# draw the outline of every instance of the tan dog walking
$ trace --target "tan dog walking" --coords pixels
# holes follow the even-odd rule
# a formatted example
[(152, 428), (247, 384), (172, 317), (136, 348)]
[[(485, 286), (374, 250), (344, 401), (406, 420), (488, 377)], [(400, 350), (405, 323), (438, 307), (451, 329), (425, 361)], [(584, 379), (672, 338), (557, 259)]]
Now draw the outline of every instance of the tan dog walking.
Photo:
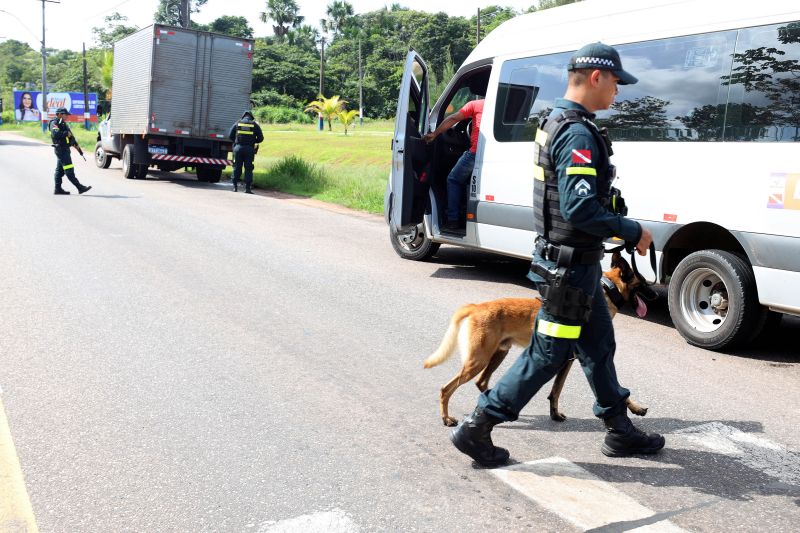
[[(501, 364), (513, 345), (524, 347), (530, 343), (535, 321), (541, 305), (540, 298), (505, 298), (477, 304), (468, 304), (461, 307), (452, 315), (448, 329), (438, 349), (423, 362), (424, 369), (439, 365), (450, 357), (458, 347), (462, 357), (462, 367), (455, 377), (442, 387), (440, 393), (440, 410), (443, 423), (448, 426), (457, 426), (457, 420), (448, 414), (449, 399), (458, 387), (478, 376), (476, 385), (481, 392), (487, 389), (491, 375)], [(633, 271), (625, 259), (616, 252), (612, 255), (611, 269), (603, 274), (610, 281), (619, 297), (613, 298), (614, 291), (606, 281), (604, 293), (612, 319), (618, 311), (618, 306), (625, 302), (634, 301), (638, 317), (644, 317), (647, 311), (646, 303), (638, 293), (651, 290)], [(550, 417), (558, 422), (567, 418), (559, 409), (559, 399), (574, 359), (570, 359), (558, 372), (548, 398), (550, 402)], [(628, 409), (636, 415), (644, 416), (648, 409), (627, 398)]]

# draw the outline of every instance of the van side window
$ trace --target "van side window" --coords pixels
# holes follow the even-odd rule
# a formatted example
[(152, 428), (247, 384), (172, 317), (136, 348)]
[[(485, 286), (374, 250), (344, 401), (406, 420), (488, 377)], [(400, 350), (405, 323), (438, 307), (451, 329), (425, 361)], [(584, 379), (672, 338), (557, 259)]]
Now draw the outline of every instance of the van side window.
[(563, 53), (537, 57), (510, 60), (503, 63), (500, 75), (494, 124), (494, 136), (498, 142), (533, 142), (535, 132), (541, 120), (549, 114), (553, 107), (554, 99), (564, 95), (567, 79), (566, 66), (571, 54)]
[(597, 112), (597, 125), (608, 127), (612, 141), (710, 141), (722, 139), (728, 88), (723, 86), (722, 77), (730, 72), (737, 31), (725, 31), (706, 34), (657, 40), (617, 46), (625, 68), (639, 78), (638, 84), (621, 86), (619, 94), (611, 108)]
[(800, 22), (791, 23), (744, 29), (740, 31), (735, 51), (733, 68), (729, 76), (724, 76), (724, 83), (731, 87), (726, 119), (725, 140), (736, 141), (800, 142)]
[(410, 127), (409, 134), (413, 133), (413, 137), (420, 137), (424, 134), (421, 130), (428, 112), (427, 105), (428, 96), (427, 93), (427, 73), (419, 62), (414, 62), (412, 69), (412, 85), (409, 99), (407, 120)]

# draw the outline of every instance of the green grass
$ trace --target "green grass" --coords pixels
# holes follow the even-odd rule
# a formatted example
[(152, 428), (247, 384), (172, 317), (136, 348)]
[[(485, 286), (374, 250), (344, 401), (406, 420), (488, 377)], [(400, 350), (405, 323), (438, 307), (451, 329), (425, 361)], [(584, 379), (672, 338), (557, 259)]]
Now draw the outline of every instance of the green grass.
[[(391, 164), (390, 146), (394, 124), (390, 121), (365, 121), (364, 126), (353, 125), (346, 136), (340, 123), (334, 122), (332, 131), (318, 131), (316, 125), (288, 124), (263, 125), (265, 139), (255, 160), (254, 182), (256, 186), (309, 197), (372, 213), (383, 213), (383, 197)], [(89, 160), (96, 144), (97, 131), (86, 131), (80, 124), (71, 124), (72, 130)], [(4, 124), (0, 130), (17, 132), (28, 137), (49, 141), (49, 133), (42, 133), (40, 124)], [(224, 173), (230, 176), (230, 166)]]

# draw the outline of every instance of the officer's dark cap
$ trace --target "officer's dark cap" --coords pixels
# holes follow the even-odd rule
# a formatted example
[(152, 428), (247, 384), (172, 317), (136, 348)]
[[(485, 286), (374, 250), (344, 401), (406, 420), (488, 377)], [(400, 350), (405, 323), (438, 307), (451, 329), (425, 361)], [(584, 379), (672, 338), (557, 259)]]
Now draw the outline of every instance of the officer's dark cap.
[(244, 118), (248, 116), (252, 119), (254, 119), (254, 117), (251, 111), (247, 110), (243, 112), (242, 118)]
[(68, 109), (64, 107), (60, 107), (56, 109), (56, 114), (65, 114), (69, 115), (70, 113)]
[(613, 47), (599, 42), (586, 45), (577, 51), (571, 58), (567, 70), (588, 69), (611, 70), (619, 79), (619, 85), (625, 85), (634, 84), (638, 82), (637, 78), (623, 69), (619, 54)]

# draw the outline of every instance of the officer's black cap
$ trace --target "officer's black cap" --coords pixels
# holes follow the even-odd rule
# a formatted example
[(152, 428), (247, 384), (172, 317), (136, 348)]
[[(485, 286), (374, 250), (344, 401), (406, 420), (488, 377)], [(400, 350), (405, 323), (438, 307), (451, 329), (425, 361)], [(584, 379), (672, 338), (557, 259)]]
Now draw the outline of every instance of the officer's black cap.
[(612, 71), (619, 79), (619, 85), (625, 85), (634, 84), (638, 82), (637, 78), (623, 69), (619, 54), (613, 47), (599, 42), (586, 45), (577, 51), (572, 57), (567, 67), (568, 70), (585, 69), (596, 69)]
[(254, 117), (251, 111), (248, 110), (243, 112), (242, 118), (244, 118), (247, 116), (249, 116), (252, 120)]
[(70, 113), (68, 109), (63, 107), (60, 107), (56, 109), (56, 114), (65, 114), (69, 115)]

